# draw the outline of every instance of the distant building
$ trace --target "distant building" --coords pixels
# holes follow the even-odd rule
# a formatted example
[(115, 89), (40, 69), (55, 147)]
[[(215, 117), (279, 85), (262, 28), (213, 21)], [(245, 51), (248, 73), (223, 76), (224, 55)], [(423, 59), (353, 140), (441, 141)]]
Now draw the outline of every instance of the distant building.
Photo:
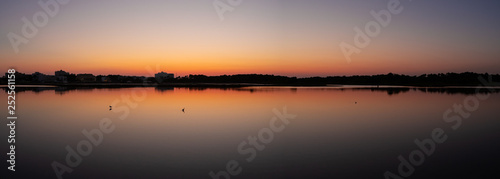
[(69, 74), (69, 73), (62, 70), (58, 70), (60, 71), (55, 71), (55, 76), (68, 76)]
[(100, 81), (103, 82), (110, 82), (109, 78), (106, 76), (101, 76), (101, 77)]
[(76, 80), (82, 82), (94, 82), (96, 81), (96, 77), (94, 75), (90, 74), (79, 74), (76, 76)]
[(55, 76), (50, 75), (46, 75), (39, 72), (36, 72), (32, 74), (33, 81), (38, 82), (55, 82)]
[(172, 73), (167, 73), (162, 71), (162, 72), (155, 74), (155, 79), (160, 83), (167, 79), (172, 79), (174, 78), (174, 74)]
[(46, 75), (39, 72), (36, 72), (32, 74), (33, 80), (33, 81), (40, 82), (44, 81), (46, 76)]
[(70, 75), (69, 73), (62, 70), (58, 71), (55, 71), (55, 75), (56, 81), (67, 83), (68, 81), (68, 76)]
[[(15, 78), (16, 82), (32, 82), (33, 80), (33, 75), (22, 73), (21, 73), (17, 71), (15, 73)], [(6, 72), (4, 77), (5, 79), (6, 81), (8, 77), (8, 76), (12, 74)]]

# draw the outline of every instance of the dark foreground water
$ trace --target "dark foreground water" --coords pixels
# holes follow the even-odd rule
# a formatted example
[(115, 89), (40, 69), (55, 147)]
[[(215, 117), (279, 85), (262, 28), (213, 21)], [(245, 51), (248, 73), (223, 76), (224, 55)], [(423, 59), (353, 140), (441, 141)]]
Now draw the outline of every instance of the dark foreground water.
[[(47, 90), (39, 88), (17, 93), (16, 102), (18, 119), (16, 123), (16, 172), (0, 178), (57, 178), (57, 170), (63, 178), (211, 178), (210, 171), (218, 178), (408, 178), (500, 178), (500, 93), (485, 93), (475, 94), (475, 90), (420, 88), (386, 89), (320, 88), (254, 87), (233, 89), (173, 88), (146, 88)], [(7, 122), (3, 122), (1, 147), (4, 170), (1, 175), (7, 174), (8, 133)], [(7, 92), (0, 92), (0, 99), (7, 100)], [(7, 109), (7, 103), (1, 102), (0, 108)], [(3, 120), (7, 115), (6, 110), (2, 110)], [(89, 132), (86, 137), (84, 130)]]

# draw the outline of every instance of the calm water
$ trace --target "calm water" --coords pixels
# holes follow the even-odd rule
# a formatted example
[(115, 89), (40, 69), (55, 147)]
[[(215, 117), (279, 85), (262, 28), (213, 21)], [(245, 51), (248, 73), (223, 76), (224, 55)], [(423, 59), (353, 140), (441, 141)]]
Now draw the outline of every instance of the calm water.
[[(428, 139), (435, 128), (442, 128), (447, 138), (446, 142), (435, 145), (435, 151), (429, 156), (424, 156), (423, 161), (408, 178), (451, 178), (459, 176), (469, 178), (499, 178), (500, 158), (500, 94), (492, 92), (487, 100), (479, 100), (479, 106), (475, 106), (470, 100), (468, 106), (478, 107), (468, 118), (463, 118), (461, 126), (455, 131), (451, 127), (457, 123), (443, 121), (443, 114), (455, 104), (463, 105), (465, 99), (472, 99), (475, 95), (470, 91), (453, 90), (448, 92), (441, 90), (409, 89), (395, 90), (335, 88), (274, 88), (268, 87), (239, 89), (147, 88), (94, 89), (65, 91), (57, 90), (29, 90), (17, 93), (16, 101), (18, 114), (16, 142), (16, 177), (57, 178), (51, 165), (54, 161), (66, 165), (67, 146), (75, 149), (79, 142), (87, 139), (81, 131), (96, 129), (103, 118), (110, 118), (115, 131), (103, 135), (102, 143), (92, 148), (89, 156), (83, 156), (80, 165), (71, 168), (73, 172), (64, 174), (63, 178), (210, 178), (209, 172), (225, 171), (227, 162), (233, 160), (238, 162), (242, 172), (232, 178), (383, 178), (386, 170), (398, 175), (399, 155), (407, 159), (411, 152), (420, 148), (413, 141)], [(258, 134), (262, 130), (269, 127), (271, 119), (276, 116), (272, 109), (282, 111), (285, 106), (288, 113), (296, 115), (281, 132), (275, 132), (272, 139), (249, 163), (246, 159), (252, 155), (238, 152), (239, 144)], [(5, 123), (1, 129), (3, 135), (8, 133)], [(6, 100), (7, 93), (1, 91), (0, 98)], [(7, 145), (2, 145), (2, 152), (7, 153)], [(7, 103), (1, 102), (0, 108), (5, 109)], [(453, 112), (448, 117), (460, 115)], [(7, 115), (2, 109), (2, 117)], [(276, 125), (283, 125), (279, 120)], [(245, 149), (253, 148), (250, 144)], [(114, 110), (109, 110), (111, 104)]]

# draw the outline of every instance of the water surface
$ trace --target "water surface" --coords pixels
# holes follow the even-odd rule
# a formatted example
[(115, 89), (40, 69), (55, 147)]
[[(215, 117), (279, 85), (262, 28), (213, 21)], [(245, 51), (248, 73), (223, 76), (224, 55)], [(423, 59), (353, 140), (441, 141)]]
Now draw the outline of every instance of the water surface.
[[(102, 143), (94, 147), (88, 156), (83, 156), (81, 164), (72, 168), (74, 172), (64, 174), (63, 178), (210, 178), (209, 172), (225, 171), (228, 161), (236, 160), (243, 171), (239, 174), (230, 178), (384, 178), (383, 174), (388, 171), (398, 174), (399, 154), (406, 158), (419, 147), (414, 144), (415, 139), (428, 139), (435, 128), (442, 128), (448, 138), (444, 143), (436, 145), (436, 149), (414, 172), (409, 178), (448, 178), (453, 177), (498, 178), (500, 142), (500, 122), (498, 117), (500, 106), (500, 93), (475, 94), (474, 90), (437, 90), (430, 88), (390, 88), (294, 87), (253, 87), (224, 89), (208, 88), (134, 88), (58, 90), (41, 88), (18, 92), (16, 99), (18, 117), (16, 143), (16, 176), (44, 178), (57, 178), (51, 164), (55, 161), (65, 165), (66, 145), (74, 149), (79, 142), (86, 139), (81, 130), (97, 129), (102, 118), (110, 119), (115, 128), (113, 132), (104, 135)], [(285, 106), (289, 114), (297, 115), (280, 133), (274, 133), (274, 139), (261, 150), (251, 162), (247, 162), (248, 154), (243, 155), (238, 152), (238, 145), (251, 136), (256, 136), (263, 128), (269, 128), (269, 123), (275, 115), (273, 108), (282, 111)], [(443, 120), (443, 113), (457, 104), (463, 105), (465, 100), (477, 95), (489, 95), (488, 99), (479, 101), (477, 110), (470, 112), (470, 117), (463, 119), (462, 124), (456, 131), (451, 128), (455, 123), (448, 123)], [(6, 99), (8, 94), (1, 92), (0, 99)], [(8, 134), (6, 127), (1, 127), (2, 133)], [(2, 151), (7, 152), (7, 145), (2, 145)], [(6, 103), (1, 103), (0, 107), (6, 108)], [(111, 104), (114, 110), (108, 110)]]

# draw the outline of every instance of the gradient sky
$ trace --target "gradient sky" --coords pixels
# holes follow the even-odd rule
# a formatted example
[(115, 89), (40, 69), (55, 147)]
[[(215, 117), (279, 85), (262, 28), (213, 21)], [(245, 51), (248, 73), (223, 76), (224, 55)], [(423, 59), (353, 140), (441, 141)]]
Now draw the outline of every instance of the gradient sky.
[(97, 0), (73, 1), (61, 6), (59, 13), (44, 27), (39, 28), (38, 34), (27, 43), (19, 46), (19, 53), (15, 53), (6, 34), (12, 32), (21, 35), (22, 17), (32, 18), (34, 13), (42, 10), (36, 1), (0, 0), (0, 69), (5, 71), (12, 66), (25, 73), (41, 72), (51, 74), (60, 69), (76, 73), (144, 75), (151, 76), (146, 67), (171, 72), (177, 75), (198, 74), (214, 75), (252, 73), (275, 74), (293, 76), (315, 76), (396, 73), (415, 75), (424, 73), (457, 72), (471, 71), (476, 72), (500, 73), (500, 1), (496, 0), (415, 0), (411, 2), (402, 0), (403, 12), (393, 16), (392, 21), (360, 54), (353, 54), (351, 63), (347, 62), (338, 45), (342, 42), (353, 44), (354, 26), (362, 27), (374, 18), (369, 14), (371, 10), (379, 11), (387, 8), (388, 0), (246, 0), (232, 11), (225, 13), (225, 20), (221, 22), (210, 0)]

